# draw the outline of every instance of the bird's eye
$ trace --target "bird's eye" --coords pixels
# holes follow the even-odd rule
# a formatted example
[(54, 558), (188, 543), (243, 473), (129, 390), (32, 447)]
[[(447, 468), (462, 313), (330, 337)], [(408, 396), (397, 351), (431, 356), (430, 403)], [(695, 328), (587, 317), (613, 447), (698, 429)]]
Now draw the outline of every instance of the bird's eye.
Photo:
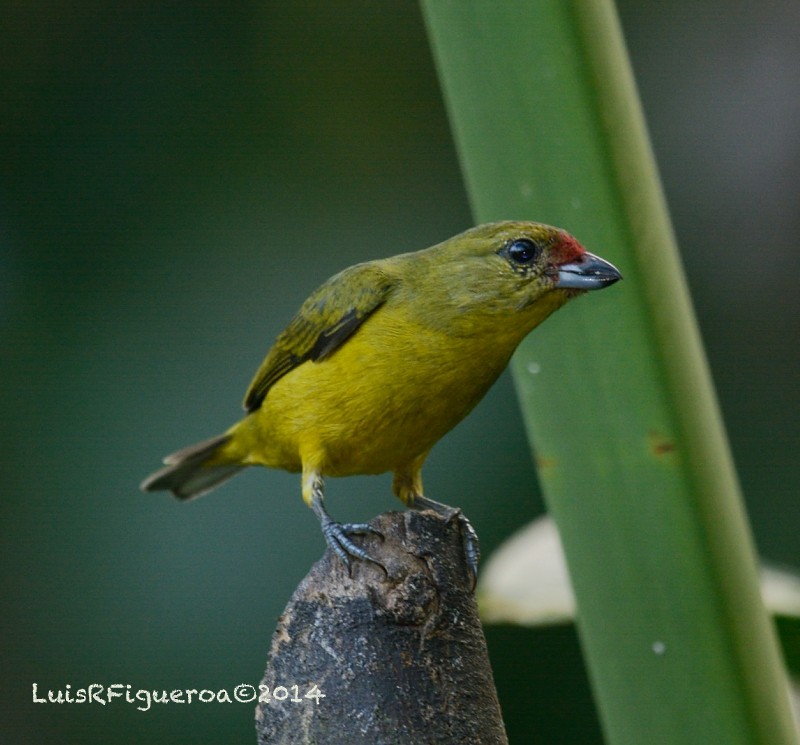
[(523, 265), (531, 264), (538, 256), (540, 251), (539, 247), (532, 240), (525, 238), (521, 238), (513, 241), (507, 245), (506, 252), (510, 260), (516, 264)]

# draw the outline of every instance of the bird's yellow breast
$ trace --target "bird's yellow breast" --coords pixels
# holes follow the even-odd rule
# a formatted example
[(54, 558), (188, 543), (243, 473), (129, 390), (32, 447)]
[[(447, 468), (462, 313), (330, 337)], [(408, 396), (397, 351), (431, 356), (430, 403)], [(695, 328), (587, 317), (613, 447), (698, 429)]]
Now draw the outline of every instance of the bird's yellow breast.
[(403, 468), (423, 455), (473, 408), (504, 369), (514, 349), (528, 329), (512, 322), (488, 329), (477, 326), (473, 331), (456, 336), (441, 328), (432, 328), (409, 317), (404, 305), (384, 307), (331, 356), (317, 362), (306, 361), (277, 381), (269, 390), (261, 406), (234, 429), (236, 447), (243, 461), (294, 471), (309, 467), (328, 475), (373, 474)]

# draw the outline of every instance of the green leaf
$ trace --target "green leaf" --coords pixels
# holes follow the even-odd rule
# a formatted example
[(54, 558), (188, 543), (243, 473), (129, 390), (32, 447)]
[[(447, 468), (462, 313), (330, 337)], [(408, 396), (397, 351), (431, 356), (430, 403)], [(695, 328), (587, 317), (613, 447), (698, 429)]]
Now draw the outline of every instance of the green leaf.
[(579, 609), (579, 630), (606, 738), (615, 745), (651, 743), (780, 745), (798, 742), (774, 631), (759, 597), (755, 557), (737, 483), (613, 5), (604, 0), (490, 2), (486, 0), (423, 0), (422, 4), (476, 222), (528, 218), (566, 227), (590, 250), (617, 264), (626, 279), (611, 289), (576, 300), (524, 341), (512, 363), (516, 384), (549, 509), (559, 525)]

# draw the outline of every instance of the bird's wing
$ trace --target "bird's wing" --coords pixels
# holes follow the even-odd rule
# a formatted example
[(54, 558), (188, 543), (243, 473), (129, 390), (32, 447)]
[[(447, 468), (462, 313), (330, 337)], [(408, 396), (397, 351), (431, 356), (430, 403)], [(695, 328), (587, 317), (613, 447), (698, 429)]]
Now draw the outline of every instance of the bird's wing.
[(398, 282), (375, 263), (364, 263), (348, 268), (329, 279), (308, 298), (283, 332), (279, 335), (257, 372), (246, 393), (243, 406), (249, 413), (259, 408), (269, 389), (275, 382), (294, 368), (305, 362), (322, 360), (334, 352), (360, 327), (362, 323), (384, 303)]

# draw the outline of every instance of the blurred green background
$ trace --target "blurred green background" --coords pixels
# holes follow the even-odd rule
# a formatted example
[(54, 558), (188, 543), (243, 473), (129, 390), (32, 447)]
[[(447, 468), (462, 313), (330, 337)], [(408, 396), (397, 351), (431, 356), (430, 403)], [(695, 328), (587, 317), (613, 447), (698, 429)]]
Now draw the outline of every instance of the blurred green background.
[[(1, 743), (253, 742), (252, 704), (159, 705), (145, 713), (120, 702), (104, 707), (33, 704), (30, 690), (121, 683), (137, 688), (226, 688), (259, 682), (274, 624), (292, 590), (324, 548), (317, 522), (301, 502), (298, 476), (263, 470), (247, 472), (214, 494), (189, 504), (138, 492), (138, 484), (167, 452), (223, 430), (239, 416), (241, 396), (268, 346), (308, 293), (331, 274), (350, 263), (428, 246), (472, 224), (418, 6), (369, 2), (118, 3), (33, 1), (0, 5), (0, 363), (2, 499)], [(800, 474), (795, 466), (800, 443), (800, 294), (797, 289), (800, 224), (800, 6), (793, 2), (623, 1), (619, 7), (759, 549), (770, 560), (800, 568)], [(425, 471), (427, 494), (465, 509), (481, 535), (485, 553), (543, 510), (510, 378), (506, 374), (475, 412), (433, 451)], [(536, 716), (538, 743), (598, 741), (574, 635), (561, 628), (532, 636), (509, 628), (487, 633), (512, 742), (521, 740), (526, 717)], [(330, 482), (328, 507), (339, 520), (364, 519), (399, 506), (390, 495), (388, 476)], [(570, 323), (567, 308), (549, 323)]]

